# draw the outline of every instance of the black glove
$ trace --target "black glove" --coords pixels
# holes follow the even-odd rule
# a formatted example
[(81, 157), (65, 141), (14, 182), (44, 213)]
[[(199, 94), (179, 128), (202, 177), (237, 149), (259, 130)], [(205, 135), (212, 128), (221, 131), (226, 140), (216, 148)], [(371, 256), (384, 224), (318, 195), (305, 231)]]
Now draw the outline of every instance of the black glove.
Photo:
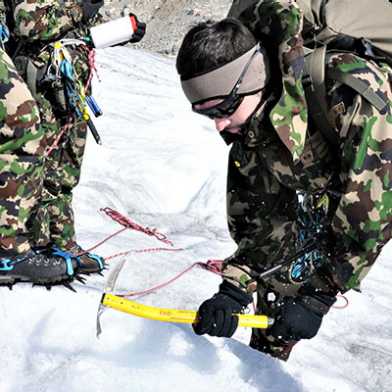
[(306, 295), (299, 297), (284, 297), (281, 304), (278, 312), (275, 316), (275, 322), (270, 330), (271, 335), (278, 339), (286, 341), (305, 339), (311, 339), (316, 335), (321, 325), (322, 319), (337, 299), (332, 296), (316, 292), (311, 295)]
[(138, 20), (136, 15), (132, 13), (129, 14), (129, 15), (131, 19), (133, 28), (134, 28), (134, 33), (132, 37), (129, 41), (130, 43), (134, 43), (138, 42), (144, 37), (146, 30), (146, 24)]
[(206, 334), (206, 333), (212, 336), (225, 337), (231, 337), (234, 333), (238, 326), (238, 316), (232, 315), (240, 313), (246, 306), (252, 302), (252, 296), (226, 281), (224, 281), (219, 288), (219, 292), (217, 293), (211, 298), (202, 303), (198, 311), (198, 321), (193, 326), (195, 333), (199, 335)]
[(83, 8), (82, 6), (83, 12), (83, 21), (86, 22), (93, 18), (98, 13), (100, 9), (104, 4), (104, 0), (83, 0)]

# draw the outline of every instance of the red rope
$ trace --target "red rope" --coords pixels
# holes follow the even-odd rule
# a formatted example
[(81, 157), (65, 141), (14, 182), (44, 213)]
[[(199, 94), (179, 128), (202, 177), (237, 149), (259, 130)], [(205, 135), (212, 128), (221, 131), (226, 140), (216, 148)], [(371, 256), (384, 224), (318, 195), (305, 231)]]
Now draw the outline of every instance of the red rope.
[(343, 294), (339, 294), (338, 293), (337, 298), (342, 298), (343, 300), (344, 298), (345, 304), (336, 306), (335, 304), (333, 307), (335, 309), (339, 309), (339, 310), (347, 308), (349, 305), (349, 301), (346, 296), (342, 295)]
[[(223, 260), (212, 259), (206, 262), (195, 262), (187, 268), (171, 278), (150, 288), (138, 291), (131, 291), (116, 295), (123, 297), (130, 297), (146, 295), (166, 287), (180, 278), (195, 267), (198, 266), (206, 270), (216, 274), (222, 276), (222, 272)], [(163, 242), (172, 245), (174, 244), (166, 238), (163, 234), (158, 233), (156, 229), (143, 228), (143, 227), (133, 222), (116, 211), (108, 207), (107, 207), (100, 210), (124, 227), (106, 238), (94, 246), (85, 251), (86, 254), (127, 229), (133, 229), (154, 237)], [(167, 251), (182, 251), (182, 248), (150, 248), (138, 250), (130, 250), (105, 257), (105, 261), (107, 261), (121, 256), (125, 256), (131, 253), (141, 253)], [(345, 300), (345, 304), (340, 306), (332, 306), (336, 309), (345, 309), (349, 304), (348, 299), (343, 295), (337, 295)], [(253, 307), (255, 311), (255, 305), (253, 302)]]
[(127, 228), (138, 231), (150, 236), (154, 236), (158, 240), (162, 242), (171, 246), (174, 246), (172, 242), (163, 234), (158, 232), (156, 228), (151, 229), (147, 227), (143, 227), (132, 221), (118, 212), (108, 207), (99, 210), (101, 211), (118, 223)]
[(107, 241), (111, 239), (119, 234), (124, 231), (128, 229), (127, 228), (123, 228), (108, 236), (101, 241), (95, 245), (91, 247), (84, 251), (84, 255), (86, 253), (88, 253), (97, 248)]
[(221, 268), (223, 261), (221, 260), (210, 260), (205, 263), (203, 262), (196, 262), (191, 265), (187, 268), (168, 280), (164, 282), (147, 289), (139, 291), (132, 291), (120, 294), (115, 294), (122, 297), (131, 297), (136, 296), (145, 295), (166, 287), (177, 280), (195, 267), (198, 266), (204, 269), (219, 275), (221, 275)]
[[(153, 235), (154, 236), (161, 241), (170, 244), (172, 247), (173, 245), (171, 241), (167, 240), (165, 236), (157, 232), (156, 229), (150, 230), (136, 224), (112, 209), (107, 207), (103, 209), (100, 209), (113, 219), (124, 226), (123, 228), (108, 236), (93, 246), (83, 251), (75, 256), (81, 256), (92, 251), (100, 246), (104, 243), (118, 235), (128, 229), (132, 229), (136, 230), (141, 231), (149, 235)], [(128, 255), (130, 253), (143, 253), (165, 251), (183, 251), (183, 248), (146, 248), (148, 249), (131, 250), (119, 253), (103, 258), (107, 261), (113, 259), (117, 257)]]
[(73, 125), (72, 117), (68, 119), (66, 124), (61, 127), (60, 130), (59, 134), (56, 137), (53, 143), (45, 150), (44, 155), (46, 157), (48, 157), (55, 148), (57, 148), (61, 138)]
[(107, 261), (121, 256), (125, 256), (131, 253), (143, 253), (167, 251), (168, 252), (183, 251), (183, 249), (181, 248), (146, 248), (148, 249), (132, 250), (122, 252), (109, 256), (105, 257), (105, 261)]
[[(94, 246), (85, 251), (86, 253), (98, 247), (110, 239), (119, 234), (127, 229), (130, 229), (142, 232), (150, 236), (153, 236), (160, 241), (173, 246), (172, 242), (168, 240), (166, 236), (158, 232), (157, 229), (153, 229), (145, 228), (135, 223), (128, 218), (122, 215), (118, 212), (108, 207), (100, 209), (108, 216), (124, 227), (106, 238)], [(198, 266), (206, 270), (216, 274), (222, 276), (222, 272), (223, 260), (212, 259), (206, 262), (196, 262), (170, 279), (164, 282), (147, 289), (139, 291), (131, 291), (116, 295), (123, 297), (129, 297), (145, 295), (166, 287), (180, 278), (195, 267)], [(132, 253), (141, 253), (165, 251), (182, 251), (182, 248), (148, 248), (146, 249), (125, 251), (106, 257), (105, 261), (109, 260)], [(345, 309), (349, 304), (348, 299), (343, 295), (337, 295), (345, 300), (345, 304), (340, 306), (332, 306), (336, 309)]]
[(96, 66), (95, 59), (95, 50), (93, 49), (91, 49), (86, 46), (85, 48), (86, 48), (88, 59), (89, 72), (88, 79), (84, 88), (86, 92), (90, 86), (93, 77), (94, 71), (96, 75), (99, 81), (101, 81), (100, 80)]

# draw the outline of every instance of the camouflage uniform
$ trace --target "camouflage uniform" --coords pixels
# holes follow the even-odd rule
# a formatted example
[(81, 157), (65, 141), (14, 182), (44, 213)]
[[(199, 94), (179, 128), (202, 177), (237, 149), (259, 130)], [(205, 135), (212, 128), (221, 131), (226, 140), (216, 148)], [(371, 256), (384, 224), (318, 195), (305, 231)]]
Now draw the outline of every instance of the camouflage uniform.
[[(303, 20), (301, 12), (294, 1), (258, 0), (247, 9), (240, 1), (235, 1), (229, 15), (237, 17), (259, 37), (268, 36), (276, 43), (283, 79), (281, 96), (271, 100), (251, 118), (243, 136), (233, 141), (229, 158), (227, 200), (228, 222), (231, 234), (238, 245), (237, 251), (224, 262), (224, 278), (250, 292), (258, 291), (257, 312), (274, 316), (274, 305), (280, 296), (299, 296), (307, 285), (332, 294), (357, 287), (368, 272), (384, 245), (391, 238), (392, 225), (392, 93), (391, 89), (392, 71), (388, 65), (365, 60), (349, 53), (337, 53), (328, 58), (327, 69), (338, 69), (364, 81), (379, 95), (391, 102), (380, 114), (368, 101), (345, 85), (327, 79), (327, 85), (329, 114), (335, 125), (335, 130), (341, 144), (338, 156), (310, 120), (302, 82), (304, 58), (301, 34)], [(266, 270), (295, 250), (297, 238), (296, 207), (298, 189), (311, 195), (328, 193), (338, 195), (331, 203), (328, 219), (330, 246), (327, 264), (323, 271), (316, 273), (306, 285), (289, 284), (281, 274), (266, 282), (257, 281), (257, 274)], [(253, 331), (251, 346), (285, 359), (296, 342), (280, 342), (265, 332)]]
[(31, 238), (28, 227), (34, 217), (32, 212), (39, 202), (42, 190), (44, 165), (43, 155), (47, 142), (44, 131), (40, 123), (38, 108), (31, 94), (23, 80), (18, 74), (12, 61), (4, 51), (0, 48), (0, 76), (1, 80), (0, 109), (1, 124), (0, 129), (0, 251), (6, 251), (10, 254), (20, 254), (30, 250)]
[[(36, 85), (35, 97), (38, 103), (43, 124), (51, 145), (58, 136), (62, 127), (66, 124), (70, 125), (61, 137), (57, 148), (53, 149), (45, 158), (45, 177), (42, 195), (42, 201), (35, 211), (36, 218), (31, 229), (37, 245), (45, 245), (51, 242), (56, 244), (62, 248), (69, 248), (75, 240), (74, 217), (72, 207), (72, 190), (79, 183), (82, 161), (85, 147), (87, 132), (86, 122), (77, 118), (68, 111), (60, 110), (55, 99), (53, 99), (54, 93), (46, 86)], [(87, 36), (86, 23), (81, 24), (83, 13), (80, 1), (64, 1), (42, 0), (34, 1), (16, 0), (14, 10), (15, 29), (13, 33), (23, 44), (15, 60), (17, 64), (22, 62), (24, 56), (33, 61), (36, 67), (43, 68), (47, 65), (50, 57), (50, 51), (45, 46), (61, 38), (73, 38)], [(72, 63), (79, 82), (86, 85), (90, 70), (87, 50), (82, 46), (72, 46), (70, 50), (72, 58)]]

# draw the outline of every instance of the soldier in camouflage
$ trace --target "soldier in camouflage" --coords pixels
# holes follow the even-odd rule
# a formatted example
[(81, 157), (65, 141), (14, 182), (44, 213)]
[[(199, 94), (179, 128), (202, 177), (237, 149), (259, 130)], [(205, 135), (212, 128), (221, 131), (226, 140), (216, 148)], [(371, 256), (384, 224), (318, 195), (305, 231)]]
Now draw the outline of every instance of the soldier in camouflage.
[[(86, 273), (100, 272), (103, 268), (103, 258), (84, 251), (78, 244), (75, 237), (74, 216), (72, 205), (72, 191), (79, 181), (87, 134), (87, 124), (82, 116), (77, 116), (64, 99), (63, 86), (60, 81), (45, 83), (42, 78), (51, 62), (53, 53), (53, 44), (60, 39), (87, 37), (89, 27), (100, 18), (96, 15), (104, 1), (94, 2), (67, 1), (63, 2), (51, 0), (30, 1), (18, 0), (13, 1), (5, 0), (8, 5), (8, 22), (12, 24), (11, 35), (14, 41), (10, 49), (19, 72), (26, 81), (38, 104), (43, 127), (48, 144), (40, 159), (44, 159), (43, 185), (39, 203), (34, 207), (34, 219), (31, 223), (29, 230), (35, 246), (44, 247), (55, 247), (77, 257), (79, 270)], [(89, 60), (89, 51), (86, 45), (75, 44), (65, 48), (70, 55), (70, 62), (73, 66), (76, 84), (81, 87), (83, 94), (90, 95), (90, 87), (86, 85), (92, 72)]]
[[(39, 109), (27, 86), (16, 70), (15, 66), (2, 47), (0, 53), (1, 85), (0, 102), (1, 111), (0, 140), (0, 285), (6, 284), (12, 286), (15, 282), (24, 281), (39, 284), (49, 285), (68, 282), (73, 278), (76, 267), (76, 261), (66, 260), (59, 255), (51, 254), (33, 249), (34, 243), (31, 234), (30, 227), (35, 218), (34, 212), (40, 202), (43, 188), (44, 160), (44, 152), (48, 144), (45, 130), (40, 121)], [(2, 31), (2, 38), (6, 38), (3, 15), (1, 13)]]
[[(261, 0), (257, 1), (235, 1), (229, 15), (239, 19), (228, 18), (218, 22), (203, 23), (191, 29), (183, 40), (177, 59), (177, 70), (181, 77), (182, 87), (194, 111), (214, 119), (216, 128), (231, 147), (228, 166), (227, 199), (228, 223), (231, 235), (238, 247), (235, 253), (224, 261), (223, 278), (218, 293), (199, 307), (199, 321), (194, 326), (195, 333), (231, 337), (237, 327), (239, 319), (231, 314), (241, 312), (253, 299), (253, 294), (257, 292), (257, 313), (267, 314), (276, 320), (266, 331), (253, 330), (250, 346), (283, 360), (287, 360), (293, 347), (299, 340), (315, 337), (323, 318), (336, 299), (336, 293), (358, 287), (374, 263), (382, 248), (391, 237), (392, 223), (392, 114), (391, 67), (381, 60), (377, 62), (362, 58), (353, 53), (335, 53), (329, 57), (326, 66), (331, 71), (337, 69), (365, 82), (369, 88), (389, 103), (380, 112), (362, 96), (348, 86), (326, 77), (328, 114), (334, 124), (334, 130), (339, 141), (338, 149), (332, 147), (323, 133), (314, 124), (304, 90), (304, 52), (302, 35), (303, 15), (296, 2), (288, 0)], [(298, 250), (301, 239), (300, 211), (305, 210), (309, 216), (322, 212), (321, 222), (315, 234), (319, 245), (317, 251), (322, 260), (306, 279), (294, 280), (290, 270), (281, 269), (269, 279), (260, 279), (259, 275)]]

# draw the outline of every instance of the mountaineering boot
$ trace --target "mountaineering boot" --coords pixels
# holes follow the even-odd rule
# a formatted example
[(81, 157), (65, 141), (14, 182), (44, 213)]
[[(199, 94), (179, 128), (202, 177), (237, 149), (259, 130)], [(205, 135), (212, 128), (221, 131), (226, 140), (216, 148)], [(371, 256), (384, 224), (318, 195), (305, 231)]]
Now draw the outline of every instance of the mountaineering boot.
[(72, 254), (74, 258), (76, 258), (77, 265), (77, 269), (78, 273), (84, 274), (88, 274), (99, 273), (104, 269), (105, 265), (104, 258), (98, 255), (91, 253), (87, 252), (78, 244), (74, 241), (68, 243), (66, 247), (66, 251)]
[(57, 254), (47, 249), (34, 249), (22, 254), (11, 256), (5, 252), (0, 253), (0, 285), (7, 285), (11, 286), (15, 283), (20, 282), (30, 282), (34, 284), (50, 286), (72, 281), (74, 276), (77, 262), (65, 257), (61, 254)]

